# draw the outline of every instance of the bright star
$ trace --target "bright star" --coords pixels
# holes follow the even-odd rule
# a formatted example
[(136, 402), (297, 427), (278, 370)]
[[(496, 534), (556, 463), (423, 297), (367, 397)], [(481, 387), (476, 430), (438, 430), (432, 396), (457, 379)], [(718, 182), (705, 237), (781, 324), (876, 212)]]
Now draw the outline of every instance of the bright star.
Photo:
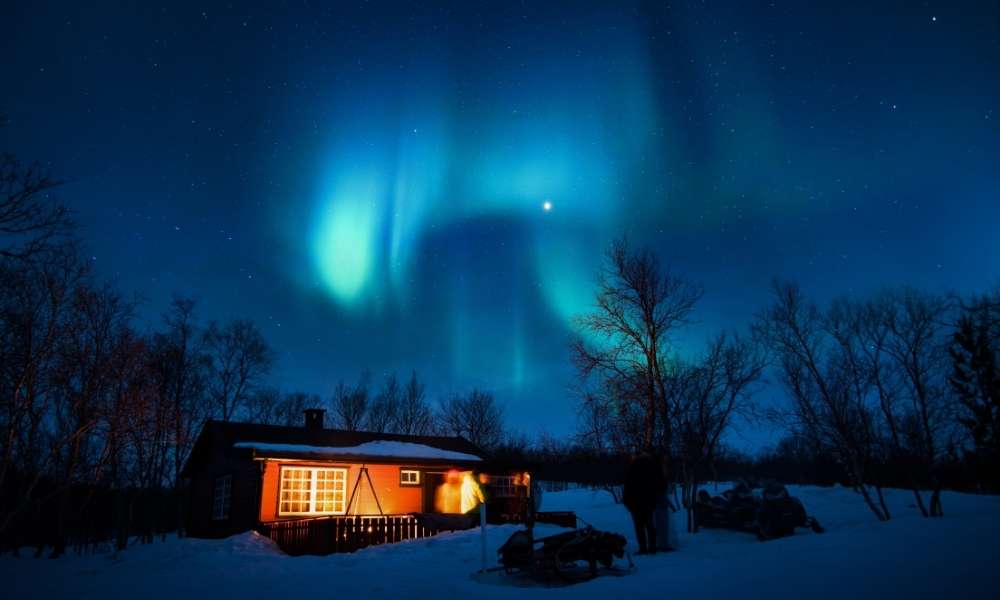
[(542, 207), (544, 211), (551, 211), (553, 205), (552, 205), (551, 201), (547, 200), (543, 202)]

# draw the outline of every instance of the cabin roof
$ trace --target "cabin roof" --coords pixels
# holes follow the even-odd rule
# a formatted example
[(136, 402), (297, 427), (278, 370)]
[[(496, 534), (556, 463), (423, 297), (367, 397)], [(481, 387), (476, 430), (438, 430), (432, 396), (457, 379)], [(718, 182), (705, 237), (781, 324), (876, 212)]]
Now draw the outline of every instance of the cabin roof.
[(352, 431), (314, 427), (269, 425), (209, 420), (203, 427), (183, 471), (183, 476), (190, 476), (193, 470), (210, 458), (212, 448), (232, 449), (254, 455), (276, 458), (302, 458), (350, 460), (366, 460), (370, 462), (419, 462), (461, 464), (478, 463), (486, 458), (485, 452), (464, 438), (456, 436), (431, 436)]
[(306, 455), (327, 458), (377, 457), (391, 459), (420, 460), (424, 459), (469, 462), (482, 462), (482, 457), (472, 454), (439, 448), (420, 443), (390, 440), (375, 440), (352, 446), (318, 446), (295, 444), (278, 444), (250, 441), (234, 443), (234, 448), (247, 448), (255, 450), (257, 455), (264, 456)]

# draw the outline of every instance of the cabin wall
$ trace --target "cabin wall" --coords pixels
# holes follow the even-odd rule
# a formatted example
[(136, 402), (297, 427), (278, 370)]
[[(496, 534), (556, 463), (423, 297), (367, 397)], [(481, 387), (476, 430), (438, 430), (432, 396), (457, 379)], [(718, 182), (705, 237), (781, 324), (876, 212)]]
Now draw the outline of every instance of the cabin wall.
[[(372, 487), (377, 494), (383, 514), (402, 514), (432, 510), (432, 507), (424, 507), (424, 498), (423, 487), (424, 471), (442, 472), (448, 468), (437, 466), (433, 467), (413, 465), (367, 464), (372, 486), (363, 476), (357, 488), (353, 504), (348, 508), (349, 514), (379, 514), (379, 509), (372, 496)], [(262, 461), (264, 471), (262, 481), (259, 521), (302, 518), (302, 516), (292, 516), (280, 517), (278, 513), (280, 471), (281, 465), (303, 467), (335, 467), (347, 469), (346, 498), (349, 500), (362, 472), (362, 464), (327, 461), (285, 461), (274, 459)], [(422, 471), (421, 486), (400, 486), (400, 469), (416, 469)]]
[[(190, 476), (189, 485), (188, 533), (193, 536), (214, 538), (223, 537), (250, 530), (256, 525), (257, 501), (259, 497), (260, 474), (257, 466), (247, 453), (234, 453), (223, 447), (212, 446), (211, 451), (211, 459), (206, 461), (203, 466)], [(213, 519), (213, 498), (216, 479), (225, 475), (232, 475), (229, 511), (229, 517), (225, 519)]]

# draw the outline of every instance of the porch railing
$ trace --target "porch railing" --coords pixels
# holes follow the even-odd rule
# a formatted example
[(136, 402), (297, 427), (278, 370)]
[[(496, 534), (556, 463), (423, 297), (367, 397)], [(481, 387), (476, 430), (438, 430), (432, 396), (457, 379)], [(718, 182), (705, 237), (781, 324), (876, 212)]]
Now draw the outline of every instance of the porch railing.
[(283, 551), (290, 555), (321, 555), (350, 552), (370, 546), (426, 537), (437, 533), (419, 524), (412, 515), (373, 515), (369, 516), (335, 516), (264, 522), (260, 523), (257, 528), (258, 532), (274, 540)]
[[(284, 552), (290, 555), (322, 555), (351, 552), (365, 547), (433, 536), (440, 531), (423, 526), (413, 515), (395, 515), (332, 516), (264, 522), (258, 524), (257, 531), (275, 541)], [(534, 514), (534, 522), (551, 524), (571, 528), (576, 527), (576, 515), (572, 512), (539, 512)], [(523, 518), (506, 514), (493, 522), (506, 523), (524, 523)]]

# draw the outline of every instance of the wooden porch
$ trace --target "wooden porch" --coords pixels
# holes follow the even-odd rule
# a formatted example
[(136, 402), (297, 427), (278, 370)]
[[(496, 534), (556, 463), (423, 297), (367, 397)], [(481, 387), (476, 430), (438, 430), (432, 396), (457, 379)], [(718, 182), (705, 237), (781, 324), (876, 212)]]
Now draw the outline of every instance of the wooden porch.
[(355, 515), (349, 516), (333, 516), (264, 522), (258, 524), (257, 531), (275, 541), (284, 552), (290, 555), (324, 555), (334, 553), (352, 552), (370, 546), (428, 537), (437, 533), (420, 524), (412, 515)]
[[(293, 556), (306, 555), (322, 555), (351, 552), (371, 546), (429, 537), (447, 529), (430, 529), (412, 514), (402, 515), (374, 515), (330, 516), (265, 522), (259, 523), (256, 529), (259, 533), (273, 540), (285, 553)], [(534, 523), (544, 523), (570, 528), (576, 527), (576, 514), (568, 512), (541, 512), (534, 514)], [(492, 523), (506, 523), (525, 524), (524, 519), (507, 517)]]

